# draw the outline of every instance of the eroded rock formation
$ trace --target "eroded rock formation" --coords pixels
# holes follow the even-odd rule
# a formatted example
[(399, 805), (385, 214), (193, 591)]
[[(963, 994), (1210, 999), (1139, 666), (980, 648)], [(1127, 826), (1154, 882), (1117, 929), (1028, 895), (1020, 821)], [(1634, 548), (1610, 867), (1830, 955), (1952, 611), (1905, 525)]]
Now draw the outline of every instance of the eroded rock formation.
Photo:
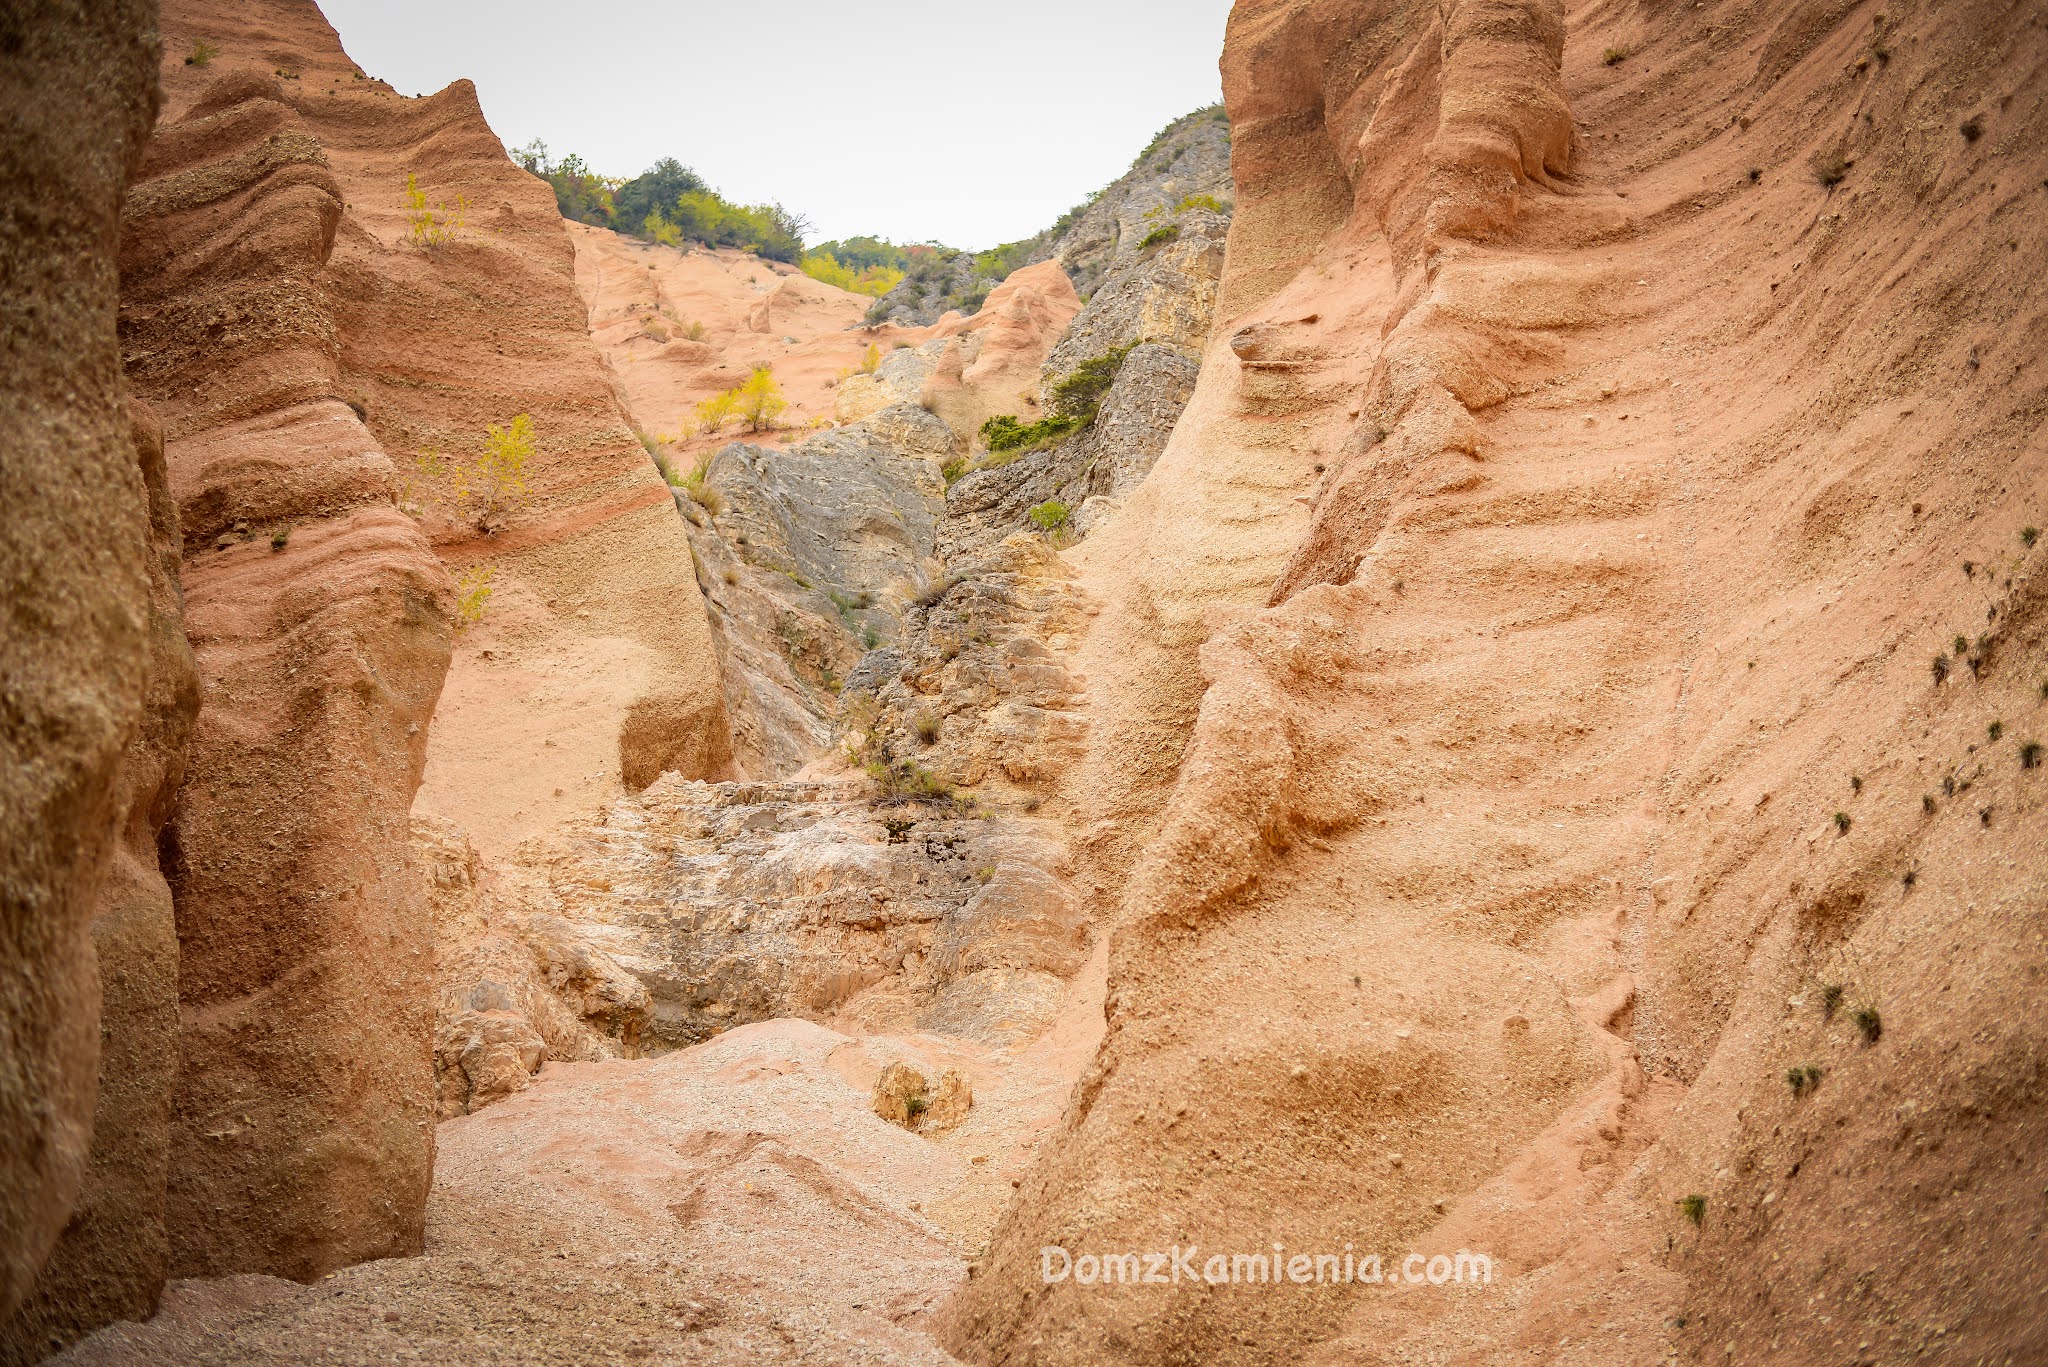
[[(152, 961), (164, 911), (149, 852), (185, 708), (175, 584), (163, 581), (161, 552), (176, 540), (146, 419), (128, 415), (116, 338), (116, 246), (121, 198), (143, 148), (156, 103), (154, 5), (128, 2), (88, 10), (50, 3), (13, 6), (0, 22), (0, 271), (7, 279), (0, 328), (0, 585), (0, 1039), (0, 1322), (9, 1359), (48, 1347), (52, 1311), (39, 1307), (9, 1325), (80, 1200), (88, 1203), (92, 1228), (64, 1238), (59, 1284), (101, 1256), (91, 1244), (147, 1217), (147, 1196), (126, 1190), (124, 1164), (161, 1162), (163, 1081), (149, 1038), (164, 1028), (165, 962)], [(112, 993), (104, 1040), (97, 946), (112, 965), (144, 976), (133, 994)], [(149, 1072), (95, 1096), (99, 1064), (137, 1050)], [(97, 1114), (133, 1116), (140, 1132), (133, 1147), (94, 1134)], [(108, 1285), (112, 1309), (147, 1310), (156, 1290)]]
[[(1996, 4), (1955, 19), (1702, 5), (1653, 17), (1518, 1), (1428, 9), (1266, 0), (1236, 6), (1224, 63), (1239, 186), (1216, 342), (1167, 452), (1126, 508), (1072, 554), (1106, 602), (1080, 653), (1094, 702), (1090, 749), (1068, 784), (1082, 802), (1081, 877), (1121, 889), (1104, 1043), (1066, 1123), (949, 1314), (945, 1340), (973, 1361), (1486, 1361), (1572, 1349), (1583, 1362), (1909, 1356), (1937, 1339), (1958, 1357), (2038, 1352), (2039, 1283), (2022, 1272), (2020, 1194), (2042, 1185), (2040, 1037), (2010, 1015), (2044, 962), (2024, 908), (2041, 900), (2040, 771), (2012, 733), (2038, 729), (2043, 667), (2035, 525), (2048, 485), (2038, 422), (2040, 285), (1974, 286), (2041, 241), (2017, 206), (2044, 182), (2038, 19)], [(1111, 1289), (1041, 1284), (1039, 1248), (1341, 1251), (1348, 1242), (1387, 1255), (1486, 1250), (1518, 1293), (1481, 1299), (1297, 1286)]]
[(165, 848), (177, 905), (182, 1032), (167, 1206), (174, 1267), (183, 1273), (257, 1271), (309, 1277), (362, 1258), (417, 1251), (432, 1159), (428, 944), (403, 841), (454, 630), (448, 580), (416, 525), (392, 505), (392, 463), (344, 400), (336, 321), (322, 278), (344, 205), (319, 142), (271, 75), (223, 73), (160, 129), (123, 214), (123, 341), (131, 382), (163, 415), (168, 473), (188, 538), (181, 578), (204, 699)]
[[(2016, 5), (1874, 15), (1711, 1), (1661, 14), (1510, 0), (1415, 6), (1240, 0), (1224, 60), (1235, 152), (1211, 114), (1185, 121), (973, 312), (854, 329), (861, 301), (734, 253), (669, 252), (574, 234), (585, 314), (543, 189), (506, 168), (465, 86), (410, 102), (359, 76), (302, 6), (173, 15), (168, 118), (130, 212), (129, 364), (163, 416), (204, 698), (168, 849), (186, 958), (179, 1127), (150, 1128), (167, 1102), (164, 894), (149, 864), (191, 699), (179, 689), (167, 502), (123, 504), (59, 483), (69, 508), (130, 522), (132, 563), (67, 563), (93, 675), (58, 648), (48, 680), (98, 686), (101, 706), (44, 770), (86, 823), (47, 829), (130, 857), (96, 903), (44, 848), (7, 847), (60, 917), (10, 919), (53, 1017), (6, 998), (28, 1044), (5, 1101), (38, 1125), (4, 1192), (30, 1236), (10, 1251), (16, 1356), (152, 1299), (163, 1256), (305, 1274), (433, 1230), (434, 1260), (382, 1259), (303, 1288), (259, 1278), (180, 1286), (157, 1321), (100, 1335), (77, 1361), (626, 1353), (758, 1360), (1262, 1362), (2033, 1360), (2048, 1316), (2027, 1256), (2043, 1187), (2042, 858), (2044, 286), (2011, 270), (2044, 249), (2041, 20)], [(1269, 1269), (1262, 1286), (1044, 1284), (1042, 1248), (1119, 1256), (1178, 1245), (1205, 1252), (1487, 1254), (1494, 1286), (1330, 1288)], [(762, 360), (783, 366), (806, 430), (726, 441), (661, 428)], [(484, 507), (435, 482), (518, 410), (541, 437), (527, 495)], [(1037, 419), (1084, 369), (1104, 380), (1084, 429), (1017, 456), (975, 440), (988, 415)], [(90, 1164), (83, 1146), (84, 929), (97, 910), (108, 1033)], [(439, 561), (498, 575), (427, 726), (455, 609)], [(398, 207), (406, 173), (468, 215), (452, 237)], [(969, 258), (916, 283), (914, 310), (980, 290)], [(115, 474), (102, 383), (76, 469)], [(709, 460), (671, 494), (650, 457), (687, 451)], [(428, 1206), (420, 1155), (438, 1118), (442, 1169)], [(167, 1241), (148, 1207), (163, 1170), (175, 1197)], [(178, 1221), (225, 1191), (217, 1230)]]

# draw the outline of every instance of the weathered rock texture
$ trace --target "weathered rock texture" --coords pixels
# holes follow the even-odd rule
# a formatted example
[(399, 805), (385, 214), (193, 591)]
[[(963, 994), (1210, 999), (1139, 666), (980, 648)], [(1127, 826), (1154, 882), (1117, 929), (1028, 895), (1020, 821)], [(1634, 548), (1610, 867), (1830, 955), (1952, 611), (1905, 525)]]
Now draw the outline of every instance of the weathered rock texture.
[[(117, 1170), (126, 1155), (92, 1141), (97, 1063), (148, 1031), (146, 992), (117, 1000), (112, 1040), (103, 1047), (96, 939), (121, 966), (133, 963), (130, 937), (148, 940), (146, 896), (127, 885), (125, 862), (155, 811), (148, 756), (126, 756), (140, 726), (175, 752), (175, 730), (156, 708), (178, 640), (175, 600), (153, 593), (153, 527), (124, 396), (115, 328), (119, 202), (145, 142), (156, 99), (153, 3), (117, 3), (91, 8), (28, 2), (0, 16), (0, 311), (0, 732), (0, 1148), (0, 1323), (19, 1307), (82, 1195), (108, 1225), (134, 1217)], [(137, 1090), (99, 1099), (103, 1111), (150, 1108), (150, 1082), (137, 1079)], [(6, 1329), (7, 1354), (45, 1329), (41, 1310)], [(93, 1260), (79, 1245), (109, 1231), (103, 1227), (66, 1243), (67, 1254)], [(140, 946), (143, 973), (164, 969)]]
[(869, 1032), (928, 1030), (987, 1040), (1030, 1039), (1042, 1030), (1061, 999), (1061, 984), (1084, 963), (1090, 938), (1064, 880), (1066, 854), (1055, 829), (1027, 819), (970, 817), (948, 803), (874, 802), (859, 784), (697, 784), (669, 777), (637, 797), (613, 804), (599, 819), (523, 848), (505, 873), (500, 903), (520, 903), (507, 920), (547, 919), (639, 982), (647, 1004), (633, 1044), (668, 1049), (695, 1043), (733, 1025), (790, 1015), (857, 1026)]
[[(183, 577), (205, 699), (166, 848), (177, 899), (183, 1025), (177, 1105), (168, 1175), (171, 1261), (185, 1271), (314, 1275), (356, 1259), (417, 1250), (431, 1165), (437, 1058), (428, 899), (407, 854), (412, 799), (427, 770), (438, 809), (472, 824), (479, 842), (507, 841), (587, 795), (674, 769), (715, 776), (731, 765), (707, 630), (670, 495), (637, 446), (584, 329), (570, 247), (546, 190), (510, 166), (465, 85), (413, 102), (360, 75), (312, 5), (218, 6), (192, 0), (165, 14), (165, 115), (124, 215), (122, 337), (131, 381), (163, 416), (169, 477), (188, 539)], [(443, 469), (477, 456), (487, 426), (530, 413), (539, 445), (512, 497), (492, 508), (458, 500)], [(488, 568), (492, 600), (439, 713), (454, 624), (449, 579), (433, 546), (459, 568)], [(436, 204), (463, 206), (446, 241), (422, 241), (402, 204), (409, 173)], [(583, 684), (544, 733), (529, 725), (530, 697), (569, 675)], [(203, 41), (212, 59), (184, 61)]]
[(840, 714), (840, 692), (865, 654), (899, 639), (907, 612), (944, 578), (938, 557), (952, 508), (945, 477), (976, 428), (992, 413), (1030, 403), (1044, 358), (1081, 308), (1061, 270), (1048, 263), (1014, 273), (972, 318), (953, 318), (881, 359), (873, 375), (847, 377), (841, 425), (781, 447), (734, 442), (706, 455), (702, 496), (678, 495), (718, 647), (737, 760), (753, 776), (787, 776), (833, 752), (846, 725)]
[(123, 215), (123, 338), (131, 381), (162, 413), (170, 481), (189, 535), (183, 572), (188, 619), (204, 697), (165, 850), (177, 908), (183, 1024), (167, 1198), (172, 1262), (182, 1273), (260, 1271), (306, 1278), (362, 1258), (417, 1251), (432, 1155), (427, 938), (403, 840), (453, 632), (447, 580), (415, 524), (392, 506), (392, 464), (342, 398), (336, 320), (322, 277), (343, 205), (319, 144), (271, 76), (225, 70), (159, 130)]
[(1084, 753), (1087, 733), (1085, 685), (1067, 665), (1068, 654), (1085, 629), (1091, 606), (1074, 590), (1071, 571), (1041, 536), (1017, 534), (980, 557), (956, 558), (939, 595), (908, 612), (899, 647), (872, 655), (846, 684), (849, 692), (868, 691), (880, 707), (872, 732), (888, 756), (911, 759), (950, 783), (968, 786), (991, 797), (1028, 805), (1056, 791), (1058, 778)]
[(1011, 535), (1034, 528), (1030, 510), (1052, 499), (1065, 504), (1074, 520), (1071, 531), (1085, 534), (1146, 476), (1166, 446), (1195, 385), (1200, 365), (1195, 356), (1174, 346), (1144, 342), (1129, 350), (1094, 420), (1077, 435), (1053, 447), (1009, 459), (991, 458), (947, 488), (945, 517), (940, 525), (939, 552), (948, 560), (982, 554)]
[[(1088, 426), (1054, 447), (1025, 454), (983, 453), (965, 476), (950, 486), (938, 549), (944, 560), (986, 554), (1008, 536), (1033, 529), (1032, 510), (1051, 503), (1066, 509), (1068, 521), (1054, 530), (1068, 544), (1098, 527), (1153, 467), (1192, 393), (1203, 348), (1207, 343), (1223, 275), (1230, 204), (1214, 195), (1217, 154), (1227, 177), (1229, 138), (1206, 114), (1175, 126), (1075, 228), (1078, 258), (1092, 285), (1091, 295), (1046, 354), (1035, 384), (1007, 394), (995, 392), (990, 405), (962, 415), (954, 426), (971, 436), (993, 412), (1007, 412), (1028, 423), (1057, 408), (1057, 386), (1087, 363), (1122, 354), (1115, 381)], [(1202, 205), (1187, 204), (1188, 185), (1201, 185)]]
[[(331, 243), (300, 308), (229, 317), (201, 292), (173, 293), (149, 322), (170, 336), (219, 335), (274, 368), (307, 349), (333, 378), (318, 395), (290, 387), (292, 441), (329, 449), (318, 490), (265, 454), (278, 433), (249, 417), (244, 373), (203, 374), (179, 403), (234, 428), (189, 519), (188, 541), (212, 540), (242, 521), (259, 541), (306, 512), (369, 500), (403, 504), (452, 574), (491, 573), (481, 621), (462, 634), (434, 719), (420, 804), (468, 829), (482, 850), (504, 849), (633, 780), (671, 769), (702, 777), (726, 774), (731, 760), (709, 636), (668, 491), (637, 442), (587, 330), (571, 246), (547, 186), (510, 163), (466, 82), (411, 100), (359, 72), (310, 0), (277, 0), (257, 6), (178, 0), (166, 8), (166, 133), (232, 96), (250, 107), (190, 135), (225, 140), (230, 122), (244, 133), (231, 166), (198, 147), (190, 176), (248, 176), (250, 158), (271, 172), (263, 202), (219, 201), (220, 230), (263, 252), (292, 215), (324, 216)], [(529, 414), (537, 443), (520, 494), (492, 510), (457, 498), (455, 470), (483, 454), (488, 428)], [(416, 241), (405, 200), (409, 175), (428, 202), (461, 219), (438, 245)], [(219, 51), (203, 68), (182, 60), (200, 40)], [(162, 368), (167, 358), (145, 353), (137, 366)], [(180, 418), (165, 410), (174, 441)], [(290, 515), (270, 504), (296, 499)], [(231, 493), (237, 516), (220, 515)], [(332, 206), (314, 204), (322, 184)]]
[(743, 442), (721, 448), (706, 469), (710, 508), (679, 496), (718, 643), (736, 753), (750, 774), (787, 776), (831, 748), (837, 735), (838, 687), (866, 650), (895, 635), (902, 607), (927, 584), (945, 489), (941, 469), (954, 450), (954, 435), (938, 417), (905, 403), (779, 451)]
[(1227, 212), (1232, 191), (1233, 125), (1220, 105), (1189, 114), (1165, 128), (1134, 162), (1130, 170), (1079, 209), (1058, 236), (1051, 255), (1067, 271), (1080, 295), (1092, 302), (1106, 278), (1120, 263), (1141, 252), (1143, 239), (1161, 227), (1194, 221), (1184, 216), (1205, 211), (1185, 204), (1190, 198), (1214, 198)]
[[(1080, 882), (1120, 888), (1104, 1047), (991, 1251), (949, 1309), (943, 1340), (976, 1362), (1901, 1361), (1936, 1348), (1960, 1362), (2041, 1356), (2045, 1291), (2025, 1262), (2048, 1162), (2042, 1033), (2024, 1015), (2047, 961), (2040, 752), (2048, 658), (2041, 509), (2048, 504), (2043, 282), (2008, 267), (2048, 247), (2037, 205), (2048, 176), (2040, 17), (2017, 5), (1906, 13), (1708, 3), (1654, 16), (1515, 0), (1433, 7), (1243, 0), (1224, 56), (1239, 188), (1217, 334), (1192, 401), (1151, 478), (1074, 557), (1106, 606), (1081, 648), (1094, 710), (1089, 750), (1065, 787), (1081, 809)], [(1277, 1241), (1291, 1251), (1488, 1252), (1503, 1290), (1041, 1286), (1039, 1249), (1254, 1251)]]
[(131, 402), (133, 441), (148, 519), (147, 657), (142, 721), (123, 758), (113, 791), (120, 836), (107, 864), (91, 927), (100, 985), (98, 1088), (88, 1166), (65, 1230), (43, 1267), (31, 1298), (0, 1330), (0, 1362), (26, 1362), (115, 1318), (144, 1318), (154, 1311), (168, 1270), (165, 1194), (171, 1142), (170, 1116), (180, 1057), (179, 955), (173, 897), (159, 866), (158, 842), (184, 769), (186, 744), (199, 703), (196, 673), (183, 627), (178, 523), (165, 468), (161, 431), (145, 405)]

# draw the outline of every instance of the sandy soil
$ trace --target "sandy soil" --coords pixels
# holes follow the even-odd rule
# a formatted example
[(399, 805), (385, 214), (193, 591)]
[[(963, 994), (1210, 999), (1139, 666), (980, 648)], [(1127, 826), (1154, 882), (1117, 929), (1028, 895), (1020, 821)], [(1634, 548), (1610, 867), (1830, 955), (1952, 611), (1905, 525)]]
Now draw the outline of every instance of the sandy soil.
[[(832, 419), (837, 380), (857, 368), (870, 344), (883, 350), (924, 341), (930, 330), (859, 326), (872, 299), (813, 280), (796, 268), (733, 249), (668, 248), (584, 224), (566, 223), (577, 253), (577, 279), (589, 311), (590, 332), (612, 369), (627, 405), (644, 432), (674, 439), (677, 451), (694, 454), (739, 438), (775, 445), (801, 439), (810, 424)], [(743, 382), (755, 368), (770, 365), (790, 406), (780, 430), (749, 436), (730, 426), (721, 433), (697, 433), (693, 410), (700, 401)], [(703, 333), (698, 341), (687, 335), (694, 327)]]
[[(929, 1311), (966, 1276), (1015, 1180), (1056, 1127), (1073, 1079), (1100, 1041), (1101, 955), (1076, 981), (1066, 1014), (1038, 1041), (1010, 1051), (932, 1037), (856, 1037), (803, 1021), (776, 1021), (737, 1028), (704, 1045), (657, 1059), (550, 1065), (531, 1088), (488, 1109), (441, 1125), (425, 1256), (357, 1265), (307, 1286), (259, 1276), (174, 1284), (151, 1323), (115, 1325), (53, 1361), (66, 1364), (396, 1362), (685, 1364), (731, 1362), (950, 1364), (924, 1330)], [(877, 1118), (868, 1107), (873, 1079), (891, 1062), (964, 1072), (976, 1097), (965, 1123), (943, 1136), (913, 1134)]]

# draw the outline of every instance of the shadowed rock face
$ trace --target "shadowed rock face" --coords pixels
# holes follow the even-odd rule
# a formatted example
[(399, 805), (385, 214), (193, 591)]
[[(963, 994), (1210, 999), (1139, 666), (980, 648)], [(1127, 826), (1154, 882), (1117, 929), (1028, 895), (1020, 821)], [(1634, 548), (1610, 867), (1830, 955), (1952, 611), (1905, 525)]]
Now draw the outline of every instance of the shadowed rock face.
[(113, 1318), (145, 1318), (154, 1311), (169, 1266), (164, 1200), (171, 1144), (170, 1120), (179, 1059), (178, 947), (172, 895), (159, 867), (159, 837), (183, 772), (186, 746), (199, 701), (192, 655), (184, 633), (176, 510), (168, 488), (160, 430), (146, 405), (131, 400), (133, 441), (148, 517), (148, 641), (143, 718), (123, 758), (114, 793), (119, 829), (91, 925), (101, 994), (98, 1090), (88, 1167), (65, 1231), (42, 1268), (31, 1298), (0, 1331), (0, 1362), (27, 1362)]
[[(8, 281), (0, 308), (0, 684), (0, 1136), (0, 1321), (20, 1305), (83, 1190), (121, 1202), (89, 1163), (101, 1016), (94, 941), (100, 925), (116, 960), (129, 959), (115, 923), (127, 892), (109, 865), (134, 845), (125, 796), (149, 785), (123, 758), (153, 698), (153, 657), (175, 648), (176, 616), (153, 617), (150, 513), (124, 398), (115, 328), (119, 201), (145, 141), (156, 103), (154, 3), (116, 3), (93, 7), (25, 3), (0, 15), (0, 273)], [(144, 972), (162, 972), (155, 945), (140, 950)]]
[(170, 484), (191, 524), (183, 571), (187, 612), (204, 698), (166, 847), (176, 900), (184, 1024), (167, 1202), (174, 1269), (185, 1274), (254, 1271), (305, 1278), (366, 1258), (417, 1251), (432, 1159), (429, 950), (423, 901), (405, 857), (410, 805), (453, 634), (447, 579), (415, 523), (392, 506), (391, 461), (342, 398), (336, 327), (322, 277), (343, 207), (322, 150), (273, 78), (229, 71), (158, 135), (124, 215), (124, 332), (133, 384), (163, 405)]

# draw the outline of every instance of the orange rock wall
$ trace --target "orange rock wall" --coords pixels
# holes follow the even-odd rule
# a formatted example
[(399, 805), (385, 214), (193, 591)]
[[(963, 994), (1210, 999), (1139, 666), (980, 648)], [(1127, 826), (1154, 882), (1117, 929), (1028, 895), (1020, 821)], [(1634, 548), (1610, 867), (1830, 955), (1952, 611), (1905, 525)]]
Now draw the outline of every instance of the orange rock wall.
[[(1076, 772), (1096, 873), (1116, 898), (1107, 1037), (1067, 1123), (947, 1317), (949, 1343), (974, 1361), (1494, 1362), (1572, 1349), (1573, 1362), (1901, 1360), (1936, 1342), (1961, 1361), (2039, 1355), (2043, 1299), (2022, 1250), (2044, 1173), (2042, 1035), (2022, 1020), (2048, 959), (2036, 923), (2048, 886), (2039, 744), (2048, 731), (2047, 548), (2025, 530), (2048, 521), (2044, 286), (2018, 265), (2045, 248), (2042, 19), (2022, 5), (1819, 11), (1756, 3), (1567, 8), (1534, 0), (1435, 7), (1242, 0), (1223, 57), (1239, 188), (1221, 320), (1191, 406), (1145, 486), (1075, 557), (1108, 602), (1083, 653), (1098, 709), (1091, 758)], [(1257, 1250), (1276, 1240), (1292, 1251), (1489, 1251), (1507, 1292), (1041, 1286), (1037, 1251)]]

